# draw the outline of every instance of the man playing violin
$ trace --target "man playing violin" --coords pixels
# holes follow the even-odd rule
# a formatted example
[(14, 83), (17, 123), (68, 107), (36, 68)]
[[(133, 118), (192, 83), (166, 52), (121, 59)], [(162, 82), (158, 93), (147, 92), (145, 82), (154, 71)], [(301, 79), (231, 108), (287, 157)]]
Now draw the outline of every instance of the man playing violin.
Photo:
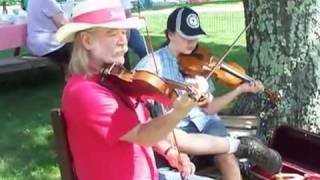
[[(179, 96), (173, 103), (173, 107), (166, 114), (150, 120), (149, 115), (143, 103), (138, 98), (128, 96), (117, 88), (117, 84), (113, 84), (106, 80), (102, 82), (101, 70), (112, 64), (124, 64), (124, 54), (127, 50), (126, 29), (142, 27), (141, 20), (134, 18), (126, 18), (125, 14), (118, 1), (85, 0), (78, 3), (74, 9), (72, 21), (61, 27), (56, 35), (59, 42), (74, 42), (73, 51), (69, 67), (70, 77), (63, 91), (62, 104), (62, 111), (66, 120), (67, 134), (77, 176), (81, 180), (158, 180), (161, 176), (156, 169), (152, 147), (153, 145), (160, 153), (164, 153), (167, 145), (163, 139), (175, 128), (177, 124), (197, 103), (186, 94)], [(186, 154), (181, 154), (172, 161), (183, 176), (192, 179), (209, 179), (193, 175), (195, 167)], [(195, 91), (195, 97), (201, 94)]]
[[(257, 147), (265, 157), (259, 159), (255, 158), (258, 162), (257, 163), (272, 171), (278, 171), (280, 167), (281, 161), (279, 154), (274, 151), (269, 149), (261, 143), (250, 137), (245, 137), (241, 140), (229, 137), (227, 137), (226, 129), (222, 121), (217, 114), (220, 110), (242, 93), (257, 93), (263, 91), (264, 87), (260, 81), (254, 81), (249, 83), (243, 83), (230, 92), (220, 97), (214, 97), (209, 93), (208, 94), (210, 101), (205, 107), (195, 107), (189, 112), (187, 117), (182, 120), (177, 126), (176, 135), (180, 150), (185, 153), (193, 155), (210, 155), (211, 160), (213, 157), (222, 174), (222, 179), (241, 179), (241, 176), (238, 163), (233, 153), (242, 149), (242, 152), (237, 152), (242, 155), (244, 150), (248, 156), (248, 148), (251, 148), (250, 143)], [(174, 10), (169, 16), (167, 22), (167, 29), (164, 31), (167, 39), (166, 45), (154, 53), (154, 60), (152, 55), (147, 56), (140, 61), (134, 69), (145, 70), (157, 73), (161, 77), (183, 83), (187, 83), (190, 79), (181, 72), (177, 58), (179, 54), (190, 54), (194, 50), (198, 43), (198, 39), (207, 35), (202, 29), (200, 25), (200, 21), (197, 13), (188, 7), (181, 7)], [(209, 92), (209, 85), (205, 79), (199, 76), (191, 80), (195, 84), (200, 85), (200, 89), (205, 92)], [(275, 165), (270, 166), (263, 163), (268, 164), (269, 161), (276, 161)], [(215, 89), (211, 83), (210, 88)]]

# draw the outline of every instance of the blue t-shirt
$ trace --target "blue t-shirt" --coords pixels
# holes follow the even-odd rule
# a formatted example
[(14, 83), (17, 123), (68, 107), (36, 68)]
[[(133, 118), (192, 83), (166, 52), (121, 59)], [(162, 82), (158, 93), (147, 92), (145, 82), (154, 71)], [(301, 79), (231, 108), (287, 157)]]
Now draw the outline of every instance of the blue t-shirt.
[[(179, 65), (176, 58), (170, 51), (167, 45), (164, 47), (154, 52), (155, 61), (157, 65), (157, 67), (155, 67), (155, 66), (152, 55), (149, 55), (145, 57), (136, 65), (135, 69), (138, 70), (143, 70), (155, 73), (159, 75), (160, 77), (171, 80), (176, 81), (181, 83), (185, 83), (185, 79), (179, 69)], [(199, 131), (202, 131), (207, 122), (215, 116), (215, 118), (219, 118), (215, 115), (209, 115), (202, 111), (200, 107), (194, 107), (189, 113), (187, 117), (182, 120), (178, 125), (178, 127), (182, 127), (187, 126), (190, 121), (191, 121), (195, 124)], [(209, 83), (211, 85), (211, 89), (214, 89), (213, 85)]]

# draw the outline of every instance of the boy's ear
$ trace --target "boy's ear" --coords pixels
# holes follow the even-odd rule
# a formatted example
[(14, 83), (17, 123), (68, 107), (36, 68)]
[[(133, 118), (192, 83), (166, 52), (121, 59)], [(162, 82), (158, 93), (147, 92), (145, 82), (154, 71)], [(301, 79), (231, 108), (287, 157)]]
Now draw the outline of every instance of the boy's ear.
[(169, 40), (173, 37), (174, 33), (172, 32), (168, 32), (168, 36)]

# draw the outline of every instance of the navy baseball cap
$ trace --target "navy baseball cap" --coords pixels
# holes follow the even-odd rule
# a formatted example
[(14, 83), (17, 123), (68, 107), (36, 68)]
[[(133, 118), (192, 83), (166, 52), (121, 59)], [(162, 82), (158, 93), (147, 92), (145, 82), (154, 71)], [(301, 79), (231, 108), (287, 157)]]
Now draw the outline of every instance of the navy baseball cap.
[(167, 30), (170, 32), (176, 32), (184, 38), (190, 40), (195, 40), (200, 38), (206, 36), (206, 34), (203, 30), (200, 25), (200, 20), (198, 15), (195, 11), (188, 7), (182, 7), (175, 9), (169, 16), (167, 22)]

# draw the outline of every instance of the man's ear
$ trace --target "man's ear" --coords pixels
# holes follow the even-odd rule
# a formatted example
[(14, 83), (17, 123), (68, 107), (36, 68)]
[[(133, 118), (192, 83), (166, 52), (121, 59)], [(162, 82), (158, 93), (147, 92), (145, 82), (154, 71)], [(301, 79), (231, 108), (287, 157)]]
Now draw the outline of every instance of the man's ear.
[(80, 32), (80, 40), (83, 45), (85, 49), (90, 50), (93, 48), (93, 41), (91, 35), (87, 32)]

